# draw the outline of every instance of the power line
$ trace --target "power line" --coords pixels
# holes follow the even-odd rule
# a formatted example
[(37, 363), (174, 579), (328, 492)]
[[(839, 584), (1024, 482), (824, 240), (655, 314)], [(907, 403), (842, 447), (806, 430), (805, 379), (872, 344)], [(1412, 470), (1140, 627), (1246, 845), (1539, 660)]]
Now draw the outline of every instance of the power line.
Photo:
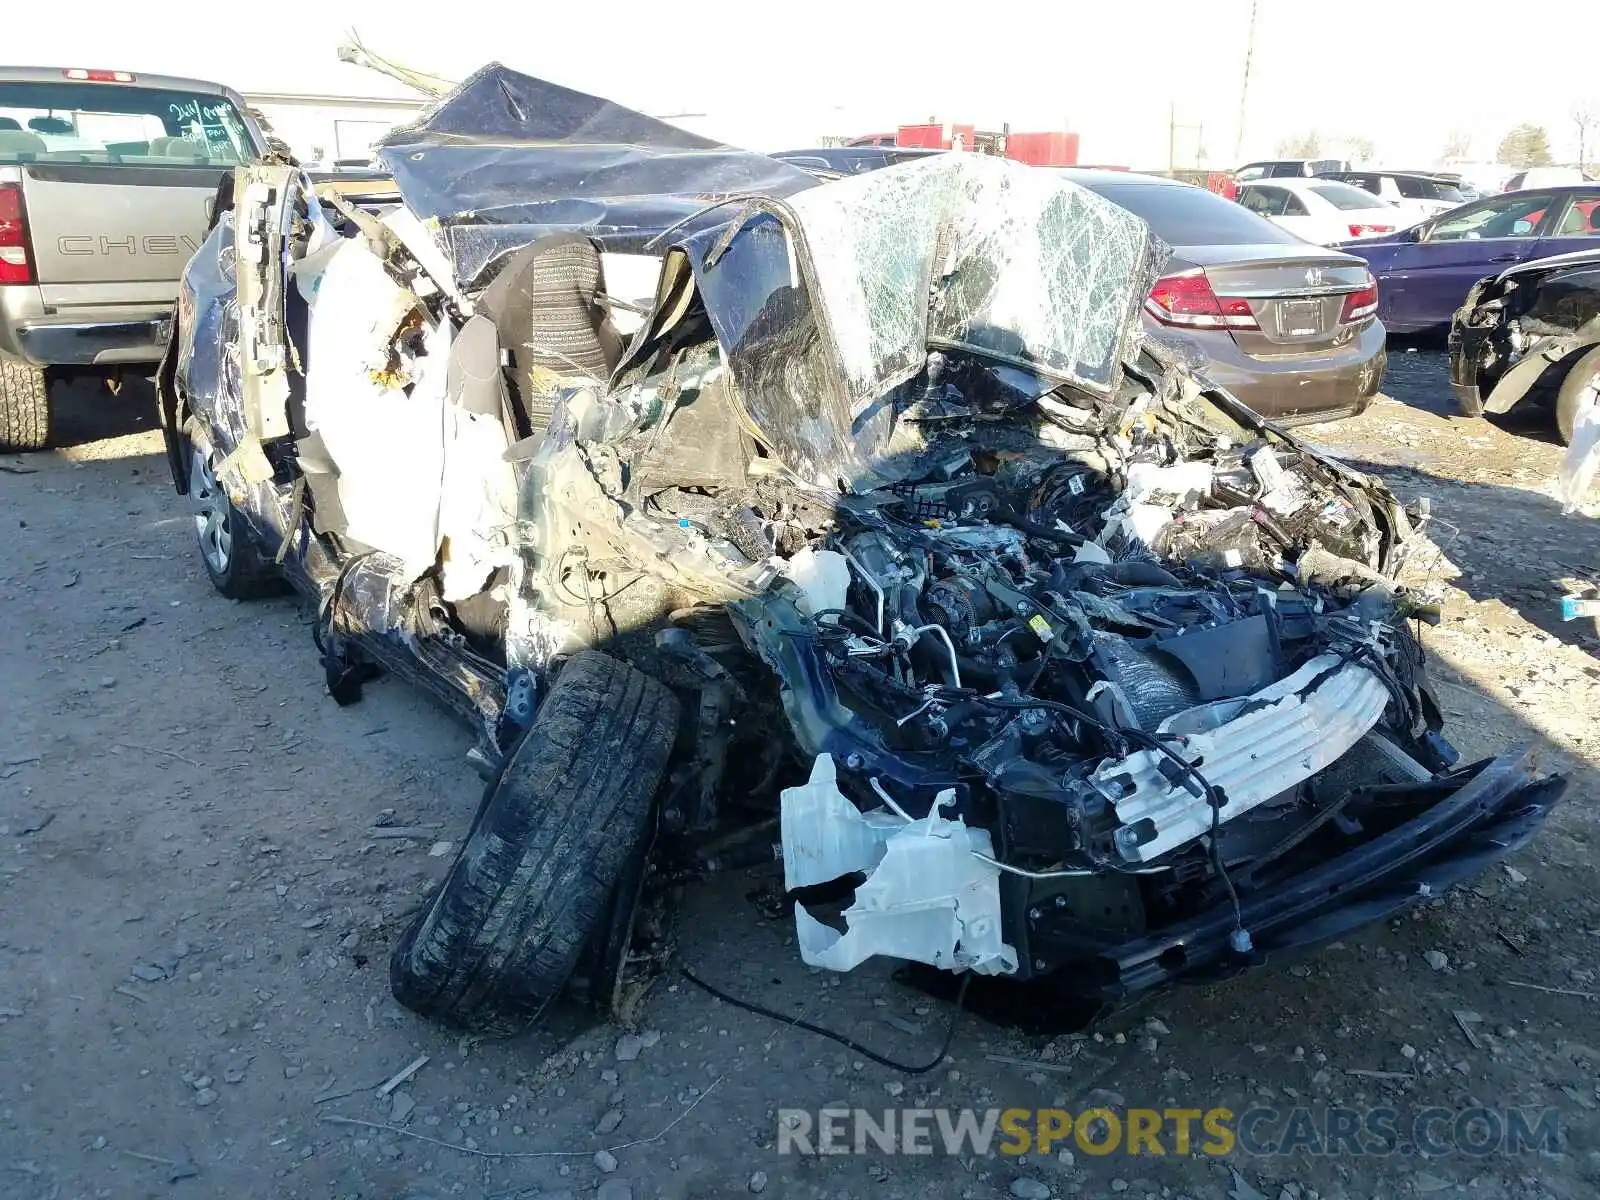
[(1236, 163), (1242, 160), (1246, 121), (1247, 100), (1257, 21), (1258, 0), (1251, 0), (1246, 49), (1241, 88), (1239, 115), (1234, 159)]

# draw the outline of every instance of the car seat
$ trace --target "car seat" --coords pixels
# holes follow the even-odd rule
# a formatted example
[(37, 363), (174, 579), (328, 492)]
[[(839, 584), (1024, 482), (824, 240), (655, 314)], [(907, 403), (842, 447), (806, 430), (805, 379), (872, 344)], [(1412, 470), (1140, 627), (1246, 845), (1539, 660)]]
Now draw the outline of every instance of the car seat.
[(182, 137), (162, 136), (150, 139), (147, 152), (149, 156), (200, 159), (209, 158), (208, 149), (200, 143)]
[(575, 382), (602, 383), (608, 380), (625, 347), (601, 299), (606, 291), (599, 250), (589, 238), (574, 234), (560, 234), (541, 239), (513, 255), (482, 296), (482, 308), (496, 324), (500, 344), (510, 357), (520, 433), (524, 436), (544, 432), (561, 388)]

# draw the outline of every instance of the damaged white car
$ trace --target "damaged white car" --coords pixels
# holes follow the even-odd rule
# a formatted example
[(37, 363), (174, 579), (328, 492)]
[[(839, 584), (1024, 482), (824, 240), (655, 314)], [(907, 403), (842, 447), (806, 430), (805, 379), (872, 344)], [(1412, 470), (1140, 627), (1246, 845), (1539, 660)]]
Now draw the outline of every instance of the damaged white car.
[(205, 568), (221, 593), (242, 598), (290, 584), (311, 598), (330, 692), (347, 704), (378, 669), (416, 681), (472, 722), (488, 790), (457, 862), (392, 955), (394, 992), (414, 1010), (475, 1029), (513, 1032), (571, 985), (605, 1008), (620, 1003), (665, 934), (656, 900), (666, 880), (770, 857), (775, 825), (805, 961), (845, 971), (876, 954), (1020, 980), (1056, 972), (1074, 989), (1112, 999), (1179, 977), (1229, 972), (1374, 920), (1473, 873), (1531, 836), (1563, 788), (1519, 753), (1462, 767), (1444, 738), (1410, 619), (1429, 615), (1392, 580), (1425, 513), (1268, 424), (1139, 336), (1139, 311), (1166, 251), (1138, 218), (1050, 173), (974, 154), (948, 154), (834, 183), (494, 65), (380, 147), (396, 191), (352, 199), (280, 162), (242, 168), (213, 233), (189, 266), (160, 394), (175, 485), (192, 500)]

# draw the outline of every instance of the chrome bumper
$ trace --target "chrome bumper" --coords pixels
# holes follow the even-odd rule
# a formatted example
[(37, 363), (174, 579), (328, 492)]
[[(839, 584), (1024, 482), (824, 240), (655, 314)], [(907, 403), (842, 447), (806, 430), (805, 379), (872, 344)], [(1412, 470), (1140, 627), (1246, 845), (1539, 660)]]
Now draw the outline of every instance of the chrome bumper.
[(162, 356), (171, 332), (172, 318), (167, 315), (148, 319), (71, 323), (45, 323), (22, 325), (16, 331), (16, 340), (24, 358), (40, 366), (87, 366), (158, 361)]

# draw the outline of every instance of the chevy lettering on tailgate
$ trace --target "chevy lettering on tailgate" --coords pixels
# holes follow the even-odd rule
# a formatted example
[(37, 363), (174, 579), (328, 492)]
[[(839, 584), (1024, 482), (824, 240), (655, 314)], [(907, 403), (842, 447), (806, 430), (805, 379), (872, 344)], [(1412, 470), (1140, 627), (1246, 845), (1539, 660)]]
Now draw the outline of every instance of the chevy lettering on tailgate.
[(186, 259), (198, 251), (198, 243), (188, 235), (131, 235), (112, 237), (105, 235), (70, 235), (59, 237), (56, 242), (57, 253), (64, 255), (82, 256), (89, 255), (183, 255)]

